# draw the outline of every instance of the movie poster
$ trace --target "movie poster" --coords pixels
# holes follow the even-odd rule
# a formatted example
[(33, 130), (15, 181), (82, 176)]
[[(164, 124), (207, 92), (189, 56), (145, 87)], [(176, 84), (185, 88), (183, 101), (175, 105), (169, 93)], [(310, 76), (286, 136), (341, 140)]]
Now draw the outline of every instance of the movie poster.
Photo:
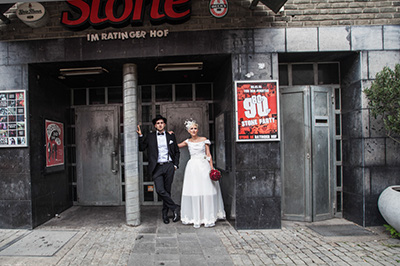
[(64, 163), (64, 144), (63, 140), (64, 136), (64, 132), (63, 123), (56, 122), (48, 120), (45, 120), (46, 147), (46, 167), (51, 167), (65, 164)]
[(27, 133), (26, 110), (26, 94), (24, 90), (10, 90), (8, 91), (0, 91), (0, 147), (27, 147)]
[(268, 80), (264, 81), (235, 81), (236, 111), (236, 141), (280, 141), (279, 122), (279, 100), (278, 81), (274, 80)]

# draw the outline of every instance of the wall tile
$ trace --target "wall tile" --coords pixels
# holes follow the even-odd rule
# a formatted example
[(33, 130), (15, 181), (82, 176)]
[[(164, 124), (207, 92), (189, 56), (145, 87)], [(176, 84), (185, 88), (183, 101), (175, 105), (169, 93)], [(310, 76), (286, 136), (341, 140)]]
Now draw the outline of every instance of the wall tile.
[(286, 31), (287, 48), (286, 52), (296, 52), (317, 51), (318, 49), (317, 32), (317, 28), (287, 28)]
[(318, 31), (319, 37), (319, 51), (338, 51), (340, 50), (345, 51), (349, 51), (351, 48), (350, 42), (351, 40), (350, 27), (320, 27)]
[(18, 66), (0, 66), (0, 75), (1, 79), (0, 86), (0, 90), (14, 90), (25, 89), (23, 86), (22, 74), (22, 70), (21, 66), (16, 65)]
[[(253, 197), (237, 198), (237, 216), (235, 221), (236, 229), (276, 229), (281, 228), (281, 205), (280, 198)], [(239, 201), (241, 205), (238, 205)]]
[(351, 50), (355, 51), (362, 50), (379, 50), (383, 49), (382, 30), (382, 26), (352, 26), (351, 31)]
[(256, 53), (269, 52), (284, 52), (285, 50), (285, 29), (283, 28), (279, 28), (281, 29), (275, 28), (277, 29), (258, 29), (254, 30), (254, 34), (255, 50)]
[(368, 78), (371, 79), (375, 79), (377, 73), (381, 71), (386, 66), (392, 69), (393, 70), (396, 64), (400, 63), (400, 51), (372, 51), (368, 53)]
[(384, 49), (387, 50), (394, 49), (399, 50), (400, 48), (400, 27), (393, 25), (385, 25), (384, 27), (383, 25), (384, 43)]
[(383, 166), (385, 163), (385, 139), (381, 138), (376, 138), (374, 139), (365, 139), (364, 144), (364, 152), (365, 166), (379, 166), (377, 165)]

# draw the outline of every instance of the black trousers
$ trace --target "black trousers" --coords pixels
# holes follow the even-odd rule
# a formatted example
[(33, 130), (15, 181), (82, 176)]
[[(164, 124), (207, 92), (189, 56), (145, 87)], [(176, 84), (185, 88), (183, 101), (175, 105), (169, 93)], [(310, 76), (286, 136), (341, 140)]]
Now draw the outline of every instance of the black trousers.
[(158, 164), (153, 172), (153, 179), (157, 193), (163, 202), (163, 207), (162, 212), (163, 216), (167, 216), (169, 209), (173, 211), (177, 208), (177, 206), (171, 197), (171, 191), (175, 169), (173, 163), (168, 163), (161, 165)]

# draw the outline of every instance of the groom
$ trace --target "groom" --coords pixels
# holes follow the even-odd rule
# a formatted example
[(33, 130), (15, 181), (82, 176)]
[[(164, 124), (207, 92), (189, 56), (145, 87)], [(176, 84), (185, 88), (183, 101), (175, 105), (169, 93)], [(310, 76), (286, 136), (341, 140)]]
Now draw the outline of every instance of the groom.
[(180, 220), (180, 209), (179, 205), (175, 204), (171, 197), (171, 190), (174, 174), (179, 165), (180, 152), (176, 140), (175, 135), (167, 133), (165, 130), (167, 119), (158, 114), (152, 121), (156, 131), (151, 133), (146, 137), (143, 137), (139, 124), (137, 131), (139, 135), (139, 150), (144, 151), (147, 147), (148, 151), (148, 158), (149, 162), (148, 169), (152, 175), (157, 194), (159, 195), (163, 202), (162, 217), (165, 224), (169, 223), (168, 211), (173, 210), (173, 222), (176, 222)]

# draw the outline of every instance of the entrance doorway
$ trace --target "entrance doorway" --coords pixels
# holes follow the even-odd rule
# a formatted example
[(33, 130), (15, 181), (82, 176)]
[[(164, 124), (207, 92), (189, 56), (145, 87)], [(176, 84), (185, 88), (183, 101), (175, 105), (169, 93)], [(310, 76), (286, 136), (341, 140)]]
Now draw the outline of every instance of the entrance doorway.
[(319, 221), (341, 216), (342, 206), (342, 172), (341, 139), (341, 109), (339, 77), (339, 63), (296, 63), (280, 64), (282, 131), (282, 142), (281, 147), (282, 157), (282, 219), (302, 221)]
[(120, 145), (119, 134), (119, 106), (107, 105), (109, 106), (97, 106), (75, 107), (75, 114), (76, 154), (77, 191), (77, 205), (98, 206), (121, 205), (122, 201), (121, 193), (120, 160), (119, 149)]
[(283, 130), (283, 177), (283, 219), (310, 221), (324, 220), (333, 217), (334, 187), (334, 166), (331, 159), (334, 152), (334, 122), (332, 95), (332, 88), (315, 86), (303, 86), (283, 89), (281, 101), (283, 106), (290, 106), (290, 108), (283, 108), (282, 112)]
[[(199, 130), (198, 135), (209, 138), (209, 130), (208, 126), (202, 126), (204, 125), (208, 125), (208, 103), (195, 102), (193, 103), (184, 103), (166, 104), (161, 106), (161, 114), (167, 118), (169, 128), (173, 130), (179, 143), (190, 137), (183, 124), (185, 120), (192, 119), (196, 121), (199, 125)], [(180, 149), (180, 168), (175, 171), (174, 181), (172, 191), (171, 190), (173, 201), (180, 205), (181, 199), (181, 195), (183, 184), (185, 166), (190, 157), (187, 147)]]
[[(151, 121), (158, 113), (167, 118), (167, 130), (174, 131), (178, 143), (190, 137), (184, 127), (184, 121), (188, 119), (195, 119), (199, 124), (199, 135), (213, 139), (212, 134), (214, 132), (213, 113), (213, 83), (187, 83), (183, 84), (144, 85), (139, 87), (139, 116), (141, 120), (143, 134), (146, 135), (155, 128)], [(140, 192), (141, 204), (146, 205), (155, 205), (162, 204), (161, 199), (158, 198), (151, 175), (147, 170), (148, 166), (147, 151), (140, 152), (139, 171), (141, 179), (140, 186)], [(178, 204), (180, 204), (183, 181), (184, 169), (189, 157), (189, 153), (186, 147), (180, 150), (181, 154), (180, 159), (180, 168), (175, 172), (174, 181), (172, 189), (172, 198)], [(213, 144), (210, 151), (213, 153)]]

